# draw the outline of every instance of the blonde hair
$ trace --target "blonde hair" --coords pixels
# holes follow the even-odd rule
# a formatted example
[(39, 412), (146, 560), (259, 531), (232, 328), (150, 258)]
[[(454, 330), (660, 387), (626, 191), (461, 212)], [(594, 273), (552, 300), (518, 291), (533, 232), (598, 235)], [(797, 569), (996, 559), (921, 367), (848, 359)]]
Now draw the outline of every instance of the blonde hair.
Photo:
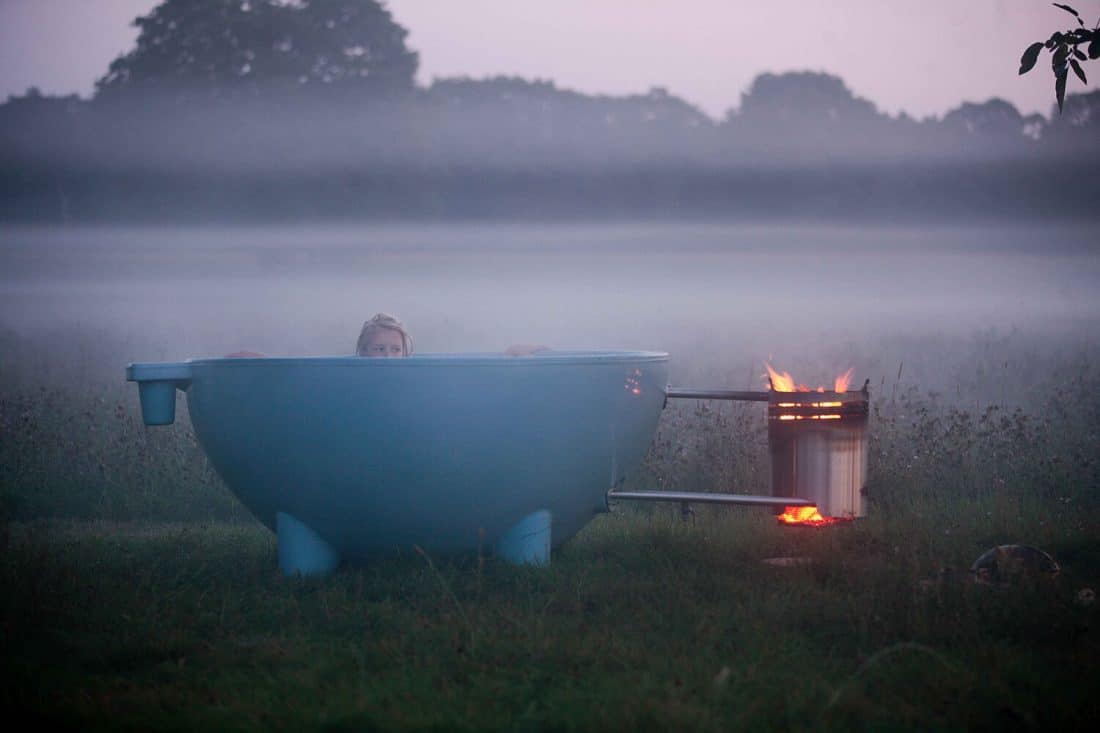
[(405, 357), (411, 355), (413, 349), (412, 340), (401, 321), (392, 315), (385, 313), (379, 313), (364, 323), (358, 338), (356, 352), (358, 356), (365, 356), (370, 340), (374, 334), (383, 329), (393, 330), (401, 334), (404, 353)]

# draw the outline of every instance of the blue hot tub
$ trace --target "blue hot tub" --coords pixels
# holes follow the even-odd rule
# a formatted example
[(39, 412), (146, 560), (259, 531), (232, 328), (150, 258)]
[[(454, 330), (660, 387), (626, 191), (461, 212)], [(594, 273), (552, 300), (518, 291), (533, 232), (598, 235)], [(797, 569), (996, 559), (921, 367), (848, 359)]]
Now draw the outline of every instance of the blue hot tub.
[(494, 354), (422, 354), (403, 359), (373, 359), (354, 357), (203, 359), (177, 363), (134, 363), (127, 368), (127, 379), (139, 383), (144, 420), (151, 426), (173, 422), (177, 389), (184, 390), (196, 436), (227, 485), (261, 521), (277, 533), (280, 564), (285, 573), (319, 574), (333, 570), (342, 557), (361, 559), (421, 547), (430, 552), (455, 553), (493, 548), (509, 561), (539, 563), (549, 561), (549, 550), (570, 538), (605, 507), (606, 493), (641, 461), (653, 436), (665, 396), (669, 355), (655, 352), (548, 352), (520, 358)]

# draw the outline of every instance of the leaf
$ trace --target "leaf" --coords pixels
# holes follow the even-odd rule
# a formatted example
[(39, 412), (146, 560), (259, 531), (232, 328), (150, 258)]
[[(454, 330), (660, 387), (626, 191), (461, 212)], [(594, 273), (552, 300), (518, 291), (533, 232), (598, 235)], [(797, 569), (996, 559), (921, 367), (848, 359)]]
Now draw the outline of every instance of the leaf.
[(1051, 3), (1056, 7), (1060, 8), (1080, 19), (1079, 13), (1071, 7), (1067, 5), (1056, 3)]
[(1087, 81), (1086, 76), (1082, 68), (1076, 59), (1070, 61), (1070, 64), (1073, 69), (1075, 73), (1082, 82), (1087, 85)]
[(1090, 59), (1095, 59), (1100, 58), (1100, 35), (1096, 35), (1088, 47), (1088, 55)]
[(1054, 53), (1052, 59), (1052, 67), (1055, 73), (1065, 73), (1066, 62), (1070, 53), (1068, 46), (1061, 45)]
[(1056, 77), (1055, 91), (1060, 115), (1062, 112), (1064, 103), (1065, 91), (1067, 76), (1063, 74)]
[(1074, 48), (1073, 51), (1073, 55), (1076, 59), (1081, 60), (1086, 60), (1087, 56), (1082, 52), (1078, 49)]
[(1033, 68), (1037, 60), (1039, 54), (1043, 47), (1043, 43), (1037, 42), (1030, 45), (1024, 52), (1021, 58), (1019, 73), (1021, 75), (1026, 73)]

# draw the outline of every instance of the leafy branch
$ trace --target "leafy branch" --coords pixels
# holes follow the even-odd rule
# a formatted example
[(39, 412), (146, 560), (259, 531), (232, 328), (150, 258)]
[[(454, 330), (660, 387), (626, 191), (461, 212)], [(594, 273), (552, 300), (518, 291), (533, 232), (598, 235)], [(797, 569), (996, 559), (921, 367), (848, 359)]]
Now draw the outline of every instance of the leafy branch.
[[(1066, 84), (1070, 68), (1081, 81), (1087, 85), (1087, 78), (1080, 61), (1100, 59), (1100, 19), (1093, 28), (1086, 28), (1082, 19), (1077, 11), (1068, 5), (1052, 3), (1056, 7), (1060, 8), (1073, 16), (1079, 26), (1063, 32), (1055, 32), (1044, 42), (1040, 41), (1032, 44), (1024, 51), (1020, 61), (1019, 75), (1025, 74), (1035, 66), (1040, 52), (1045, 48), (1052, 54), (1051, 63), (1053, 73), (1055, 77), (1055, 92), (1060, 114), (1063, 108)], [(1087, 42), (1087, 53), (1080, 50), (1079, 46)]]

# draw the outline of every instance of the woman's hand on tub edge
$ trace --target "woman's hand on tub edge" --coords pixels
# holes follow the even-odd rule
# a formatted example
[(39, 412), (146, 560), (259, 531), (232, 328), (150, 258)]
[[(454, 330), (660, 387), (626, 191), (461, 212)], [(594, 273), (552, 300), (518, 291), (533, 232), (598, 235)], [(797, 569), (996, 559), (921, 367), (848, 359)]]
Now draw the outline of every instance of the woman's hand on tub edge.
[(506, 348), (504, 353), (508, 356), (529, 356), (537, 352), (546, 351), (550, 350), (548, 346), (531, 344), (514, 344)]

